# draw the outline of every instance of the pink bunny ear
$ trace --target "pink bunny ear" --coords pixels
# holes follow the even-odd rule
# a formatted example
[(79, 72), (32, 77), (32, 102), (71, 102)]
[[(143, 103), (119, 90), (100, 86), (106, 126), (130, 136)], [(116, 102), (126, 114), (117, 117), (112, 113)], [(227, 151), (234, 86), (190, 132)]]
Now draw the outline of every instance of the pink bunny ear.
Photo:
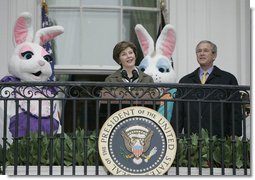
[(156, 44), (156, 51), (157, 53), (165, 56), (169, 58), (171, 58), (175, 48), (176, 41), (176, 37), (175, 30), (173, 26), (169, 24), (167, 24), (163, 29), (161, 32), (160, 36), (159, 36), (157, 41)]
[(143, 55), (146, 56), (149, 54), (153, 53), (154, 51), (154, 42), (152, 38), (146, 30), (141, 24), (137, 24), (135, 27), (135, 31), (141, 47), (143, 52)]
[(51, 27), (43, 28), (39, 30), (36, 32), (34, 42), (38, 44), (42, 45), (49, 41), (53, 39), (57, 36), (63, 33), (64, 32), (64, 28), (61, 26), (53, 26)]
[(25, 12), (21, 14), (16, 21), (14, 28), (14, 34), (15, 42), (16, 44), (20, 44), (26, 41), (31, 42), (32, 42), (33, 36), (32, 18), (30, 13), (26, 12)]

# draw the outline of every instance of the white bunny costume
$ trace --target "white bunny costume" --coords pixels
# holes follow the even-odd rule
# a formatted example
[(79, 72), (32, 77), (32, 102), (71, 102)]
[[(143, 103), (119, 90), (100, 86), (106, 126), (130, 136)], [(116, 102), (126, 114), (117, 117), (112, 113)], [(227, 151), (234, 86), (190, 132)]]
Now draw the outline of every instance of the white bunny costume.
[[(169, 24), (165, 25), (161, 33), (156, 42), (156, 47), (152, 38), (147, 31), (141, 24), (136, 24), (135, 30), (139, 43), (143, 52), (144, 58), (140, 63), (139, 68), (144, 72), (152, 77), (155, 83), (176, 83), (176, 75), (171, 61), (173, 52), (175, 48), (176, 40), (176, 36), (175, 31), (173, 26)], [(175, 93), (176, 93), (176, 89), (171, 89), (167, 92), (163, 92), (162, 97), (164, 99), (173, 98)], [(167, 119), (170, 121), (172, 114), (173, 102), (168, 101), (167, 106)], [(158, 111), (164, 116), (164, 107), (163, 102)]]
[[(6, 76), (0, 80), (3, 82), (43, 82), (48, 80), (52, 73), (51, 65), (52, 59), (47, 51), (41, 46), (64, 32), (63, 26), (55, 26), (39, 29), (34, 36), (33, 32), (32, 19), (30, 13), (24, 11), (17, 19), (14, 28), (15, 49), (9, 62), (8, 69), (11, 76)], [(53, 132), (57, 132), (60, 127), (60, 121), (58, 115), (58, 105), (56, 101), (53, 101), (53, 115), (50, 108), (51, 104), (49, 100), (43, 100), (40, 105), (38, 100), (30, 100), (30, 109), (28, 109), (28, 100), (20, 100), (18, 104), (18, 115), (16, 115), (16, 105), (15, 101), (8, 101), (8, 104), (4, 106), (2, 102), (0, 104), (0, 143), (4, 135), (3, 129), (7, 126), (7, 132), (6, 136), (8, 140), (12, 137), (20, 137), (25, 136), (27, 132), (37, 132), (40, 128), (43, 133), (49, 133), (52, 119), (50, 118), (51, 113), (53, 117)], [(45, 98), (45, 94), (51, 97), (55, 97), (56, 90), (54, 88), (40, 87), (19, 87), (17, 88), (7, 88), (1, 91), (2, 92), (1, 97), (18, 98), (28, 97), (35, 98)], [(7, 120), (4, 128), (4, 110), (7, 110)], [(5, 90), (11, 92), (10, 97), (4, 94)], [(30, 129), (28, 130), (27, 123), (29, 118)], [(39, 105), (41, 107), (41, 111), (39, 114)], [(38, 123), (40, 118), (41, 124)]]

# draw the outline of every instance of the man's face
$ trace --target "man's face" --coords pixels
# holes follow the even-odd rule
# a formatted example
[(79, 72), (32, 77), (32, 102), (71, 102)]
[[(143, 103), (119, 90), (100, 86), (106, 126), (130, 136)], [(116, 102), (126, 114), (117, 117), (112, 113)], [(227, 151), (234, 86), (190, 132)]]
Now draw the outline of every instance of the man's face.
[(213, 62), (216, 58), (217, 54), (212, 52), (212, 48), (210, 44), (208, 43), (201, 43), (197, 48), (196, 50), (197, 60), (201, 67), (209, 68), (210, 67), (213, 65)]

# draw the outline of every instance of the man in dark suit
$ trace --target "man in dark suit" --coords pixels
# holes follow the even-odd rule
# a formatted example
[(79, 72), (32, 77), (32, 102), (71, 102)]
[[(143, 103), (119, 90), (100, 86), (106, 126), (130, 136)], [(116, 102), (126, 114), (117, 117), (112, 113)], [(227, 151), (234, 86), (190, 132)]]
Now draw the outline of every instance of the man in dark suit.
[[(177, 91), (176, 100), (182, 96), (185, 101), (175, 101), (172, 120), (170, 121), (177, 134), (183, 132), (186, 134), (198, 133), (203, 128), (208, 130), (209, 134), (213, 135), (217, 135), (220, 137), (234, 135), (238, 136), (242, 135), (242, 117), (240, 104), (236, 103), (232, 106), (232, 104), (221, 101), (226, 97), (230, 97), (229, 101), (240, 101), (240, 94), (232, 88), (224, 89), (224, 85), (238, 85), (237, 80), (233, 74), (222, 70), (217, 67), (213, 63), (217, 56), (217, 46), (209, 41), (205, 40), (200, 42), (199, 42), (196, 48), (196, 52), (197, 60), (200, 66), (196, 70), (180, 79), (179, 83), (208, 84), (220, 85), (213, 87), (216, 89), (204, 88), (195, 88), (191, 90), (186, 88), (181, 88)], [(198, 99), (208, 100), (207, 102), (195, 101)], [(231, 94), (236, 94), (233, 96), (228, 96)], [(187, 94), (184, 97), (183, 94)]]

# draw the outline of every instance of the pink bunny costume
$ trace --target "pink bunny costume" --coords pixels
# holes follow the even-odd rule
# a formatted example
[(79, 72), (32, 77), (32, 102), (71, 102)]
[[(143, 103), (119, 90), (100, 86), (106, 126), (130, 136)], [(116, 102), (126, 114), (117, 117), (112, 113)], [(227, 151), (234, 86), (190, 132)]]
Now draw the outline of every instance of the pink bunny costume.
[[(52, 73), (51, 64), (52, 60), (49, 54), (42, 46), (44, 44), (48, 41), (63, 33), (64, 31), (63, 27), (59, 26), (54, 26), (37, 30), (34, 37), (33, 32), (32, 19), (30, 13), (24, 11), (17, 19), (14, 28), (15, 49), (9, 62), (8, 69), (11, 76), (6, 76), (1, 79), (2, 82), (43, 82), (48, 80)], [(15, 88), (6, 88), (5, 91), (11, 91), (10, 98), (18, 98), (20, 99), (30, 97), (30, 103), (28, 107), (28, 100), (20, 100), (18, 103), (18, 115), (16, 112), (17, 103), (14, 101), (8, 101), (8, 105), (4, 107), (3, 104), (0, 104), (0, 129), (3, 130), (3, 119), (4, 109), (7, 110), (7, 124), (8, 128), (7, 135), (8, 141), (12, 137), (20, 137), (25, 136), (27, 132), (38, 132), (39, 128), (44, 133), (57, 132), (60, 127), (60, 120), (58, 115), (59, 109), (57, 101), (50, 102), (50, 100), (42, 100), (40, 106), (38, 100), (31, 100), (34, 98), (45, 98), (45, 94), (50, 97), (56, 97), (56, 91), (54, 88), (44, 87), (19, 87)], [(1, 131), (0, 138), (2, 141), (3, 134)], [(39, 112), (39, 108), (41, 105), (41, 112)], [(28, 119), (30, 128), (28, 130)], [(3, 97), (6, 95), (2, 94), (0, 95)], [(52, 126), (53, 129), (49, 128)]]

